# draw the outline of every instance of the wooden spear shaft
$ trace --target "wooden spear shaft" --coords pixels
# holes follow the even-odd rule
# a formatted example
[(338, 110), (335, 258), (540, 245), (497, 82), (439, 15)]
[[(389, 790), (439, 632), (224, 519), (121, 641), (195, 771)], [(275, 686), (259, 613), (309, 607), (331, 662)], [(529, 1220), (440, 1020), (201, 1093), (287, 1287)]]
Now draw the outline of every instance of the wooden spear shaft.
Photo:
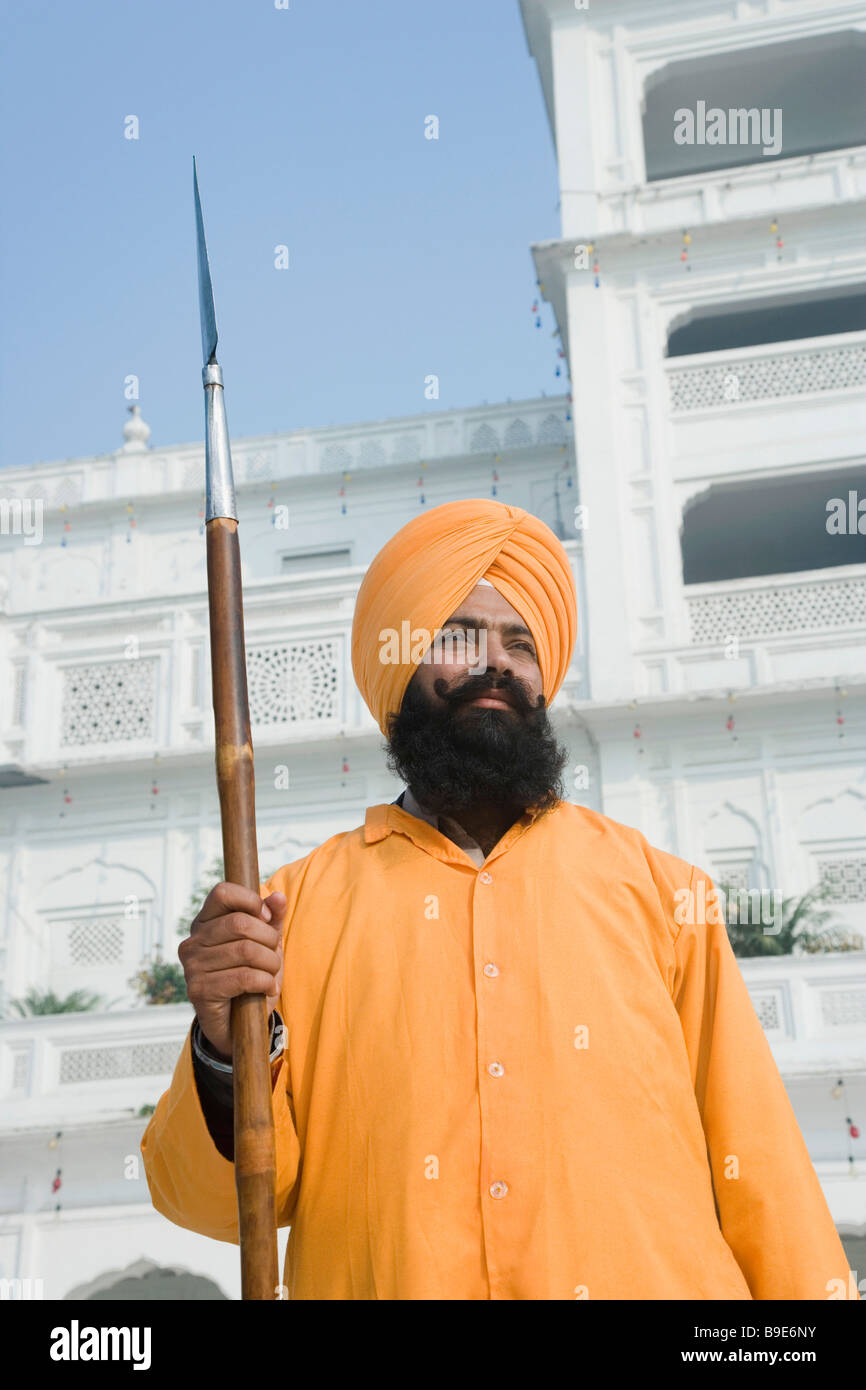
[[(255, 785), (247, 684), (238, 524), (221, 369), (216, 361), (217, 336), (211, 283), (194, 162), (194, 190), (196, 210), (206, 425), (206, 537), (213, 703), (215, 722), (216, 763), (226, 881), (260, 891), (255, 813)], [(238, 1206), (242, 1294), (243, 1300), (272, 1300), (279, 1296), (275, 1200), (276, 1168), (266, 998), (258, 994), (239, 996), (232, 1001), (231, 1018), (234, 1097), (234, 1160)]]
[[(226, 880), (259, 891), (253, 750), (251, 742), (246, 673), (239, 544), (236, 520), (216, 517), (207, 523), (207, 562), (217, 774)], [(244, 995), (233, 999), (231, 1015), (234, 1083), (234, 1160), (238, 1203), (243, 1300), (274, 1300), (278, 1284), (275, 1199), (275, 1146), (271, 1099), (272, 1089), (268, 1053), (267, 1005), (264, 995)]]

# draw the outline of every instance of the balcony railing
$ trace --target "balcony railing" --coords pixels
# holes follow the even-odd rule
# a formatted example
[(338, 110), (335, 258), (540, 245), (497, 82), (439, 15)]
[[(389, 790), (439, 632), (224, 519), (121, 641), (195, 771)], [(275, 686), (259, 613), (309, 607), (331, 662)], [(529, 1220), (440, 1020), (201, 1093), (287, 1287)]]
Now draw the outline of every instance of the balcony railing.
[(738, 962), (755, 1008), (783, 1077), (862, 1070), (866, 1064), (866, 951), (820, 955), (745, 958)]
[(729, 580), (692, 586), (697, 592), (686, 592), (691, 643), (723, 645), (734, 635), (742, 640), (770, 640), (790, 634), (842, 632), (866, 629), (866, 566), (847, 566), (834, 569), (779, 576)]
[(671, 413), (675, 415), (706, 409), (735, 409), (739, 404), (862, 388), (866, 383), (866, 334), (841, 334), (795, 342), (790, 345), (776, 344), (669, 359), (666, 365)]
[(101, 1013), (67, 1014), (5, 1022), (0, 1027), (0, 1095), (3, 1127), (12, 1129), (23, 1125), (56, 1124), (137, 1113), (143, 1106), (155, 1103), (167, 1085), (181, 1050), (194, 1013), (190, 1004), (179, 1004)]
[[(5, 702), (10, 721), (2, 730), (7, 760), (34, 767), (150, 757), (155, 753), (186, 754), (213, 748), (214, 729), (209, 690), (210, 655), (204, 598), (196, 597), (185, 605), (190, 622), (179, 630), (159, 600), (143, 604), (133, 620), (138, 634), (125, 650), (112, 612), (88, 626), (87, 641), (81, 642), (75, 617), (60, 619), (53, 627), (53, 641), (38, 652), (31, 651), (4, 665), (8, 687)], [(257, 746), (272, 738), (309, 739), (318, 731), (375, 729), (354, 685), (350, 669), (349, 618), (335, 615), (350, 612), (364, 569), (354, 568), (249, 585), (245, 592), (246, 653), (251, 722)], [(279, 618), (289, 612), (292, 624)]]
[[(178, 626), (173, 610), (158, 600), (147, 601), (125, 623), (138, 629), (133, 641), (120, 635), (116, 616), (110, 612), (88, 621), (86, 639), (82, 642), (77, 614), (52, 623), (52, 640), (36, 651), (23, 645), (4, 666), (7, 684), (4, 701), (9, 720), (0, 730), (0, 762), (22, 763), (33, 769), (201, 752), (213, 749), (214, 729), (209, 687), (210, 661), (205, 598), (197, 597), (185, 603), (185, 624)], [(337, 733), (378, 736), (378, 730), (356, 687), (351, 668), (351, 613), (364, 570), (361, 566), (251, 583), (245, 590), (245, 636), (251, 724), (255, 746), (332, 737)], [(578, 590), (582, 592), (581, 559), (577, 540), (566, 540)], [(9, 631), (13, 641), (28, 630), (24, 619)]]
[[(573, 441), (567, 399), (560, 397), (536, 399), (362, 424), (235, 439), (232, 445), (234, 476), (238, 487), (291, 477), (364, 471), (441, 459), (532, 448), (565, 448)], [(161, 450), (111, 454), (4, 471), (3, 497), (42, 500), (46, 510), (135, 497), (204, 490), (204, 446), (196, 444)]]

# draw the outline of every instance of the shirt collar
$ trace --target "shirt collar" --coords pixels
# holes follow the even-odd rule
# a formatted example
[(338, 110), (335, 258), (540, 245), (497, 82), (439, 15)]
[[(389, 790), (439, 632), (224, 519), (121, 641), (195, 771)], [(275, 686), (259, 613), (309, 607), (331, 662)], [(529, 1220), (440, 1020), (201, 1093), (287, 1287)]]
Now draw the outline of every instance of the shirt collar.
[(438, 830), (467, 854), (479, 868), (484, 863), (485, 855), (480, 845), (465, 829), (460, 823), (453, 818), (427, 811), (407, 787), (401, 797), (402, 809), (419, 819), (423, 820)]
[[(411, 814), (401, 805), (394, 803), (381, 803), (367, 808), (365, 817), (364, 834), (365, 843), (370, 844), (383, 840), (394, 832), (404, 835), (426, 852), (443, 861), (467, 865), (467, 852), (450, 840), (434, 825), (428, 816), (422, 817)], [(536, 819), (550, 813), (529, 809), (517, 820), (487, 858), (486, 864), (503, 854), (532, 826)]]
[(435, 828), (439, 828), (439, 817), (436, 813), (428, 812), (417, 800), (412, 793), (410, 788), (406, 787), (401, 796), (400, 803), (404, 810), (420, 819), (424, 820)]

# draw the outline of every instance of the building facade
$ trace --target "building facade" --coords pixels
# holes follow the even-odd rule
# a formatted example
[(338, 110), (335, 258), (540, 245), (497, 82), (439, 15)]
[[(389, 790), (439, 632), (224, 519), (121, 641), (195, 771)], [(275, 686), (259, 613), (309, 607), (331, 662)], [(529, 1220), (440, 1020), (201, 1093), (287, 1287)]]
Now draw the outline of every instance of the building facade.
[[(399, 793), (383, 759), (383, 740), (351, 680), (349, 637), (354, 601), (366, 565), (386, 538), (420, 509), (458, 498), (494, 496), (539, 514), (565, 542), (579, 601), (579, 644), (552, 718), (570, 752), (569, 797), (633, 826), (734, 889), (797, 897), (822, 884), (841, 932), (866, 935), (866, 485), (863, 464), (866, 368), (866, 144), (848, 67), (866, 32), (863, 4), (765, 3), (522, 0), (527, 41), (538, 68), (559, 162), (562, 238), (533, 247), (541, 293), (554, 312), (571, 379), (567, 395), (364, 424), (235, 440), (261, 876), (362, 820), (365, 807)], [(148, 1109), (165, 1089), (191, 1018), (189, 1005), (146, 1006), (129, 983), (144, 962), (174, 959), (193, 890), (207, 880), (220, 851), (210, 687), (201, 444), (154, 450), (137, 406), (116, 453), (6, 471), (0, 557), (0, 856), (7, 886), (0, 930), (0, 996), (6, 1005), (33, 988), (100, 993), (99, 1010), (0, 1022), (0, 1272), (22, 1296), (238, 1297), (237, 1250), (174, 1227), (151, 1209), (138, 1148)], [(866, 949), (742, 959), (740, 963), (858, 1279), (866, 1268), (866, 1070)], [(836, 101), (803, 119), (800, 95), (830, 72)]]
[[(539, 74), (557, 155), (562, 236), (533, 248), (541, 293), (554, 311), (570, 369), (579, 493), (588, 696), (574, 710), (593, 749), (603, 808), (738, 890), (770, 889), (787, 900), (822, 885), (835, 920), (863, 939), (866, 895), (866, 764), (863, 723), (866, 663), (866, 242), (866, 104), (859, 74), (866, 42), (866, 7), (861, 3), (596, 0), (522, 0), (525, 33)], [(856, 951), (795, 960), (745, 959), (742, 965), (840, 1230), (864, 1265), (866, 1189), (857, 1171), (864, 1100), (865, 955)]]

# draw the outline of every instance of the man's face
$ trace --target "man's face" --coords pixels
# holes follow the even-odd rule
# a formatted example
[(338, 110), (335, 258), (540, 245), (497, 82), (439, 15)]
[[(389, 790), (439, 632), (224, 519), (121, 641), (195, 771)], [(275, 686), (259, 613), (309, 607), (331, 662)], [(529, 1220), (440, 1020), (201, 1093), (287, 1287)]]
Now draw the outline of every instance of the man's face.
[[(442, 636), (433, 647), (432, 659), (419, 665), (411, 683), (435, 709), (450, 705), (456, 719), (471, 709), (496, 709), (512, 720), (524, 716), (528, 708), (536, 708), (543, 694), (542, 679), (534, 640), (523, 619), (495, 588), (479, 584), (442, 626)], [(470, 664), (486, 651), (486, 663)]]
[(559, 776), (569, 754), (557, 744), (546, 712), (541, 675), (534, 641), (521, 617), (494, 588), (480, 584), (442, 626), (429, 660), (420, 662), (408, 686), (399, 713), (390, 717), (388, 765), (408, 784), (422, 805), (433, 811), (451, 811), (483, 804), (521, 808), (552, 805), (561, 791)]

